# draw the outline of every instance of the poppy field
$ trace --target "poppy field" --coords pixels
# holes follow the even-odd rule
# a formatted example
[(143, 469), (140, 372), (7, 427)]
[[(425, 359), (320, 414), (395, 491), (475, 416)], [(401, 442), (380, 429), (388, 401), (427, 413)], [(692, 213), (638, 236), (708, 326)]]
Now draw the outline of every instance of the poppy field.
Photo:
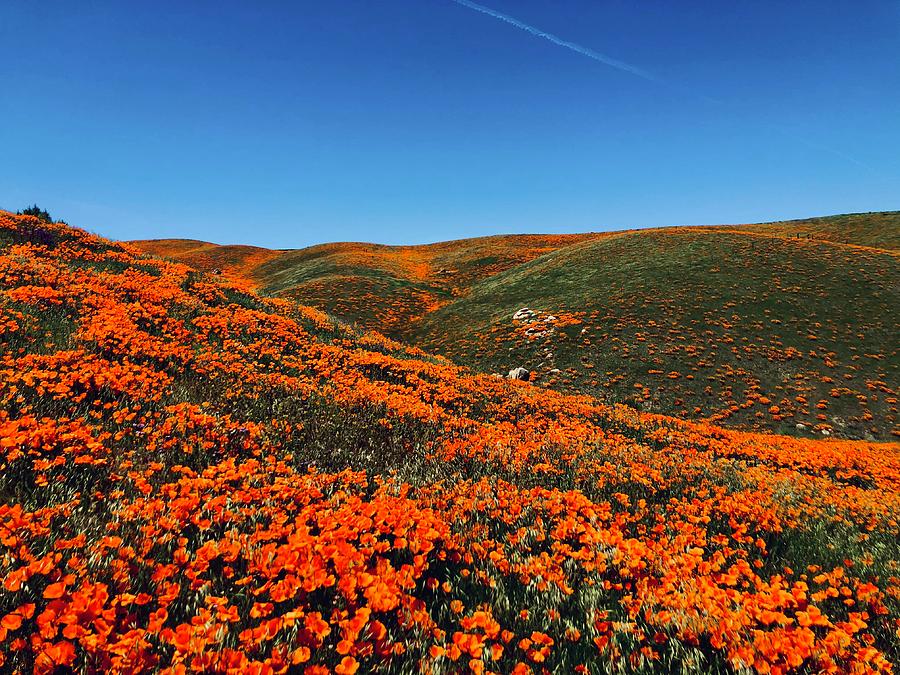
[[(63, 225), (0, 211), (0, 668), (10, 672), (407, 673), (845, 672), (890, 673), (900, 658), (900, 444), (889, 442), (792, 437), (723, 428), (480, 373), (375, 332), (353, 328), (291, 298), (264, 296), (226, 274), (211, 274)], [(556, 333), (583, 328), (585, 317), (559, 312), (553, 323)]]

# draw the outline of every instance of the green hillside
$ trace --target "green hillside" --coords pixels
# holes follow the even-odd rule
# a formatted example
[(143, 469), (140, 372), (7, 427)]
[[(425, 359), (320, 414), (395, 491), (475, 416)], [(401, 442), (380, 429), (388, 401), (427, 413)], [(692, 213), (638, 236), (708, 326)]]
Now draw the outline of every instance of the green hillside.
[(794, 237), (798, 236), (835, 242), (891, 250), (900, 250), (900, 211), (850, 214), (741, 226), (745, 230), (781, 236)]
[[(673, 229), (627, 233), (610, 239), (573, 246), (503, 273), (476, 286), (469, 295), (429, 315), (406, 339), (477, 368), (504, 373), (517, 365), (533, 371), (538, 381), (555, 388), (593, 393), (647, 410), (787, 433), (833, 433), (842, 436), (888, 438), (896, 422), (898, 274), (898, 255), (810, 240), (793, 240), (716, 231)], [(513, 314), (525, 306), (537, 312), (532, 322), (512, 320)]]

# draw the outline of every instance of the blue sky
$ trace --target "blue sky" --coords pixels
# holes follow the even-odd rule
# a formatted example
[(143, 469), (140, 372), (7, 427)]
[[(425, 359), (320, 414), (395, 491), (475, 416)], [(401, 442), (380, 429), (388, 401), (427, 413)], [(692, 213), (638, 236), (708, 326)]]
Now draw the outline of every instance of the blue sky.
[(185, 237), (286, 248), (337, 240), (417, 243), (503, 232), (567, 232), (661, 225), (758, 221), (855, 211), (900, 209), (900, 2), (824, 1), (722, 3), (615, 0), (570, 1), (484, 0), (491, 9), (652, 75), (651, 80), (612, 66), (451, 0), (332, 0), (328, 2), (91, 2), (6, 0), (0, 6), (0, 145), (0, 208), (17, 209), (35, 202), (70, 222), (114, 238)]

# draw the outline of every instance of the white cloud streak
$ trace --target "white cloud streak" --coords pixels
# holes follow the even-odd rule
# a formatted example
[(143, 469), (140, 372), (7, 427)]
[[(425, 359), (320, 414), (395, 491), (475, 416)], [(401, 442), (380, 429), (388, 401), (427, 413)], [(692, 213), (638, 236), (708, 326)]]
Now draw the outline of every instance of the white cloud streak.
[(451, 0), (457, 4), (487, 15), (504, 22), (538, 37), (604, 64), (650, 81), (658, 81), (653, 75), (642, 69), (622, 61), (615, 59), (573, 42), (568, 41), (504, 14), (469, 0)]

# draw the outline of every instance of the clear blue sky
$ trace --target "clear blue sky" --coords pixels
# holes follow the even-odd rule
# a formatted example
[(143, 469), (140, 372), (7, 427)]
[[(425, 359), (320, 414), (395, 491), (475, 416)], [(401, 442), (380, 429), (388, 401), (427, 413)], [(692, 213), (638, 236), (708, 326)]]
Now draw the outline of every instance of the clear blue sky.
[(612, 0), (568, 1), (484, 0), (485, 6), (652, 75), (652, 81), (450, 0), (350, 0), (263, 2), (160, 2), (5, 0), (0, 5), (0, 208), (18, 209), (35, 201), (58, 217), (113, 238), (185, 237), (286, 248), (337, 240), (416, 243), (502, 232), (565, 232), (656, 225), (758, 221), (853, 211), (900, 209), (900, 1), (762, 1), (731, 3)]

